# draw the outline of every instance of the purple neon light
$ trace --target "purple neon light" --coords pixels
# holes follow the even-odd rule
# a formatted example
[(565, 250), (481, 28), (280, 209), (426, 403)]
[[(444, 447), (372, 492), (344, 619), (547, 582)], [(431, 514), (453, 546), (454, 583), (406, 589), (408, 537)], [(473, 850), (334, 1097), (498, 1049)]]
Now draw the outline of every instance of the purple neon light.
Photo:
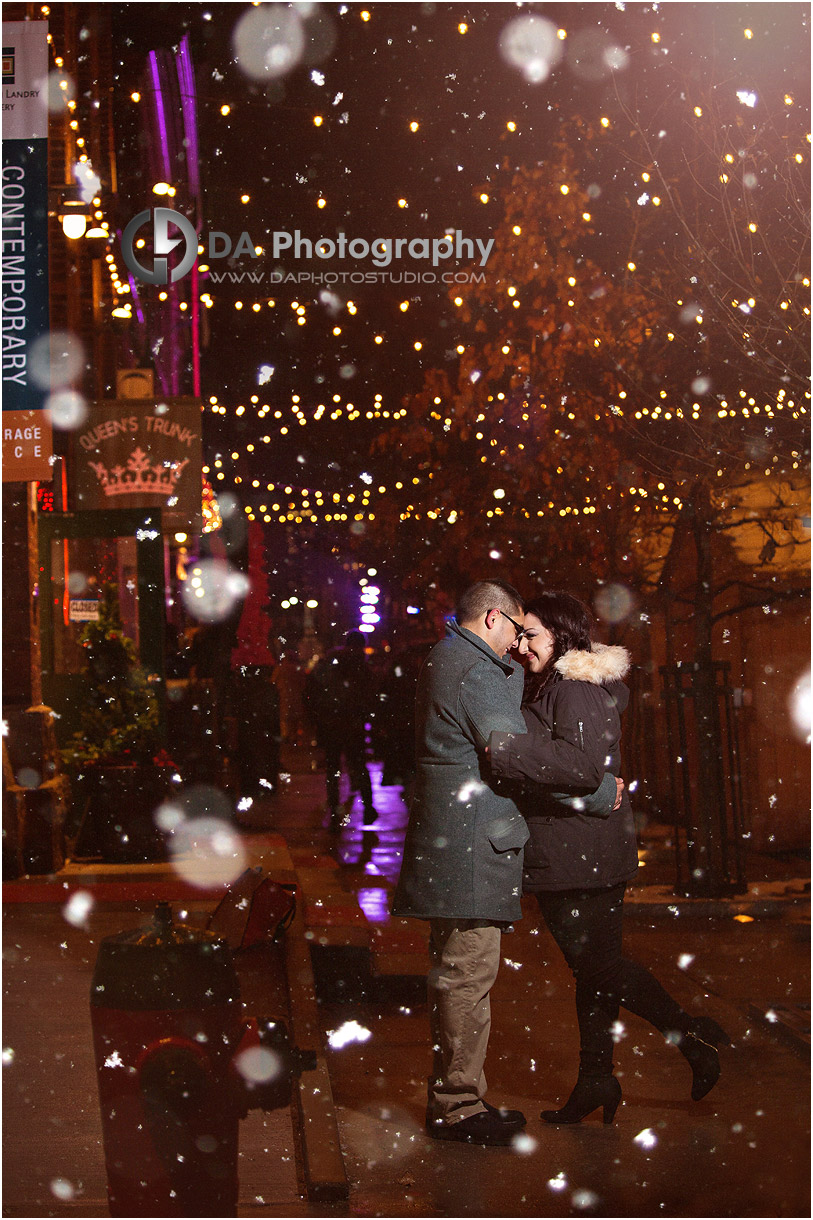
[(168, 135), (164, 110), (164, 102), (158, 64), (157, 53), (152, 50), (149, 54), (150, 69), (155, 97), (155, 103), (162, 157), (163, 179), (167, 182), (171, 181), (170, 172)]
[(136, 282), (132, 274), (128, 272), (128, 279), (131, 290), (131, 297), (135, 304), (136, 314), (139, 324), (145, 325), (145, 316), (141, 308), (140, 299), (137, 288)]
[(198, 142), (196, 120), (196, 98), (194, 74), (189, 47), (189, 34), (181, 40), (177, 61), (184, 129), (186, 140), (186, 156), (189, 192), (193, 196), (198, 196), (200, 189), (198, 162)]
[[(136, 281), (129, 269), (127, 276), (131, 291), (130, 295), (135, 307), (137, 319), (141, 325), (145, 325), (145, 317), (141, 308), (139, 295)], [(120, 248), (122, 241), (123, 233), (121, 229), (117, 229), (116, 231)]]

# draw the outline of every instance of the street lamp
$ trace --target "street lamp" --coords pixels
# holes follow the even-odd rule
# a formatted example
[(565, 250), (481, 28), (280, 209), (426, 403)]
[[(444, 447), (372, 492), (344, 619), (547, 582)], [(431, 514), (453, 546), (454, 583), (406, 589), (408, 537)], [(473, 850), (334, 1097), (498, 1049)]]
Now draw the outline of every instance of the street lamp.
[(66, 184), (49, 192), (49, 213), (58, 217), (65, 236), (71, 240), (76, 240), (84, 236), (93, 212), (93, 205), (84, 199), (80, 187), (70, 184)]
[(66, 212), (59, 217), (65, 236), (72, 240), (81, 238), (85, 233), (87, 225), (87, 215), (75, 209), (74, 211)]

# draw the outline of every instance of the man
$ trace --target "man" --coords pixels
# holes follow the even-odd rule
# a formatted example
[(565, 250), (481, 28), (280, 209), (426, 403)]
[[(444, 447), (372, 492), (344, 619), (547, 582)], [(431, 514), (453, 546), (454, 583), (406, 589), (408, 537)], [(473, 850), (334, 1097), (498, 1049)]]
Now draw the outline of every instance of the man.
[(523, 685), (522, 669), (506, 655), (521, 634), (524, 612), (519, 593), (502, 581), (480, 581), (470, 587), (459, 601), (456, 618), (448, 620), (446, 638), (434, 647), (420, 673), (416, 698), (416, 784), (405, 841), (403, 863), (393, 903), (393, 914), (429, 919), (431, 928), (428, 990), (434, 1061), (427, 1112), (427, 1129), (436, 1138), (484, 1144), (508, 1144), (526, 1123), (520, 1111), (500, 1111), (484, 1100), (486, 1085), (483, 1069), (490, 1026), (490, 992), (499, 967), (501, 927), (520, 916), (522, 849), (529, 832), (514, 803), (485, 782), (485, 750), (490, 732), (498, 728), (523, 734), (525, 726), (520, 710)]
[[(416, 782), (405, 841), (401, 873), (393, 902), (393, 915), (427, 919), (430, 923), (430, 970), (427, 981), (434, 1060), (428, 1093), (427, 1130), (434, 1138), (489, 1145), (508, 1145), (526, 1123), (522, 1112), (498, 1109), (485, 1100), (486, 1082), (483, 1070), (490, 1028), (490, 990), (498, 973), (502, 927), (521, 917), (522, 849), (530, 833), (513, 800), (484, 779), (490, 774), (485, 755), (489, 734), (496, 729), (524, 734), (526, 727), (520, 711), (524, 671), (507, 654), (522, 637), (525, 608), (517, 590), (502, 581), (479, 581), (465, 592), (441, 642), (434, 647), (421, 671), (416, 698)], [(568, 744), (563, 742), (562, 775), (551, 771), (551, 785), (571, 783), (572, 764), (565, 769)], [(611, 776), (599, 789), (612, 806), (616, 789)]]
[(340, 783), (343, 759), (349, 776), (351, 792), (360, 792), (363, 804), (363, 823), (368, 826), (376, 821), (377, 815), (373, 802), (371, 779), (366, 760), (366, 723), (372, 713), (374, 698), (374, 678), (364, 653), (365, 639), (359, 630), (347, 632), (344, 646), (333, 650), (321, 661), (313, 672), (311, 686), (312, 704), (319, 742), (325, 753), (326, 785), (331, 831), (338, 832), (343, 824), (339, 811)]

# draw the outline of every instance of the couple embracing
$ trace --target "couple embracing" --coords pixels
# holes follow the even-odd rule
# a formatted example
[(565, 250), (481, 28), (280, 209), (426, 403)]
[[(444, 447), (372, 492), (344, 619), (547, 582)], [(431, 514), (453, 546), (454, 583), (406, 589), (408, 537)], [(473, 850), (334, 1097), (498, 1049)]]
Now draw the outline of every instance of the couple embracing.
[(578, 1081), (563, 1108), (541, 1112), (544, 1122), (576, 1123), (601, 1106), (605, 1122), (612, 1122), (622, 1093), (613, 1071), (613, 1031), (620, 1005), (653, 1024), (686, 1057), (692, 1072), (692, 1098), (704, 1097), (721, 1073), (716, 1045), (729, 1039), (713, 1019), (687, 1014), (646, 968), (622, 956), (622, 912), (625, 887), (637, 871), (637, 844), (629, 799), (620, 780), (620, 717), (628, 702), (626, 650), (591, 642), (592, 619), (585, 605), (567, 593), (544, 592), (526, 604), (514, 587), (501, 581), (479, 581), (463, 593), (444, 639), (433, 648), (421, 671), (416, 698), (417, 776), (392, 914), (426, 919), (430, 925), (430, 968), (427, 981), (434, 1063), (428, 1089), (427, 1130), (434, 1138), (486, 1145), (508, 1145), (526, 1124), (522, 1112), (497, 1108), (487, 1101), (484, 1065), (490, 1029), (490, 992), (498, 973), (503, 929), (522, 916), (520, 894), (532, 893), (576, 980), (576, 1006), (581, 1048)]

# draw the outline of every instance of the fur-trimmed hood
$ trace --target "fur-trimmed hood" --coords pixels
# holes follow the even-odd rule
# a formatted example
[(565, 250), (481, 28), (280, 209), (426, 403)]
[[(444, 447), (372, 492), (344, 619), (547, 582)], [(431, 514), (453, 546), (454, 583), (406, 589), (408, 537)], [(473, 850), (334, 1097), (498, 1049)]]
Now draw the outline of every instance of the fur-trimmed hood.
[(628, 651), (620, 645), (606, 645), (594, 643), (590, 653), (580, 650), (570, 650), (557, 660), (554, 665), (555, 670), (565, 679), (585, 681), (599, 685), (623, 679), (628, 673), (630, 666), (630, 657)]

